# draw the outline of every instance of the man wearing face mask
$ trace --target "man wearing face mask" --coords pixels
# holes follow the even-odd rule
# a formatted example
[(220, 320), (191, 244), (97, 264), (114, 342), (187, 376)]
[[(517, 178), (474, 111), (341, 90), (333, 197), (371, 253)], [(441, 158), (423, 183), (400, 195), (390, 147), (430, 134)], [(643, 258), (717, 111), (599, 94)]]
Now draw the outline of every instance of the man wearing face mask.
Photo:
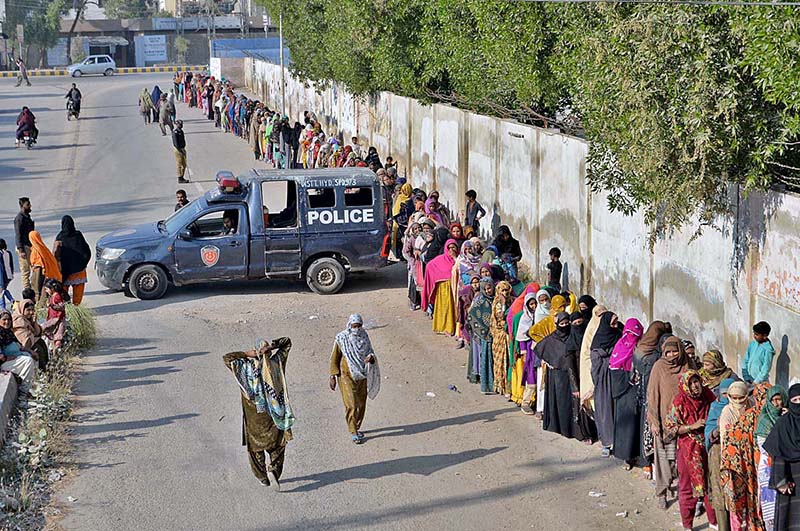
[(559, 312), (555, 318), (556, 330), (537, 344), (534, 349), (536, 356), (547, 364), (547, 371), (544, 414), (544, 429), (561, 435), (568, 438), (574, 438), (576, 434), (575, 416), (573, 396), (579, 389), (577, 375), (577, 368), (576, 351), (569, 349), (567, 345), (571, 332), (571, 325), (569, 313)]
[(360, 444), (364, 443), (364, 434), (360, 430), (365, 414), (367, 397), (374, 399), (378, 394), (380, 387), (380, 377), (376, 357), (367, 332), (363, 328), (363, 319), (359, 314), (352, 314), (348, 321), (347, 328), (336, 335), (330, 362), (330, 372), (329, 385), (331, 390), (335, 391), (338, 380), (345, 408), (345, 415), (353, 444)]

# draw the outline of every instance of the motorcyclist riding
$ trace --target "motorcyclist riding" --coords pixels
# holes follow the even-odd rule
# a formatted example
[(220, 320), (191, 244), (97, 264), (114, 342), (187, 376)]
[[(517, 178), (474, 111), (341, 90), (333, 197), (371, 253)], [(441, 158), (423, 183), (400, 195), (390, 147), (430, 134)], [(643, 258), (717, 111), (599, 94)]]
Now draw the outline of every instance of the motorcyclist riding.
[(71, 88), (66, 95), (65, 98), (71, 100), (73, 104), (73, 109), (76, 115), (80, 113), (80, 110), (82, 95), (79, 89), (77, 88), (76, 83), (72, 83), (72, 87)]
[(18, 146), (20, 142), (23, 138), (25, 133), (29, 133), (33, 141), (35, 142), (38, 135), (38, 131), (35, 126), (35, 116), (26, 105), (24, 106), (16, 121), (17, 127), (15, 144)]

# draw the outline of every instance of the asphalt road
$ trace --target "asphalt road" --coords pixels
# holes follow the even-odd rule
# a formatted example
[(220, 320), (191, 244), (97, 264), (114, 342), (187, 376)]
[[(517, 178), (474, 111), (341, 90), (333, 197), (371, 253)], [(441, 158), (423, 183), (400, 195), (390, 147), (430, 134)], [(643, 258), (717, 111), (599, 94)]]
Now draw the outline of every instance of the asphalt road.
[[(162, 301), (144, 302), (106, 291), (91, 273), (85, 301), (97, 314), (101, 337), (95, 349), (86, 355), (74, 419), (76, 475), (59, 492), (54, 502), (65, 512), (64, 529), (104, 530), (455, 529), (677, 529), (677, 504), (665, 513), (655, 508), (650, 485), (639, 472), (623, 472), (620, 461), (600, 459), (599, 450), (546, 432), (500, 397), (485, 397), (465, 381), (464, 351), (455, 351), (450, 339), (432, 334), (427, 318), (406, 308), (404, 268), (398, 266), (351, 280), (336, 296), (319, 297), (297, 282), (256, 282), (171, 289)], [(153, 125), (144, 126), (135, 104), (142, 87), (169, 86), (168, 75), (134, 75), (79, 80), (84, 99), (82, 119), (67, 123), (63, 97), (71, 81), (65, 78), (33, 79), (34, 86), (14, 88), (12, 79), (0, 83), (0, 237), (12, 243), (17, 196), (31, 196), (34, 218), (48, 243), (54, 239), (62, 214), (71, 214), (92, 244), (102, 234), (136, 223), (162, 219), (172, 211), (176, 186), (171, 141)], [(252, 477), (241, 440), (239, 389), (221, 361), (225, 352), (249, 348), (258, 337), (290, 336), (294, 343), (287, 369), (291, 400), (298, 416), (279, 494), (263, 487)], [(369, 403), (364, 427), (369, 440), (362, 446), (353, 446), (345, 425), (340, 395), (327, 389), (327, 367), (333, 337), (353, 311), (364, 315), (385, 376), (379, 398)], [(211, 185), (217, 169), (241, 171), (256, 165), (245, 143), (215, 130), (198, 112), (179, 105), (178, 116), (184, 119), (193, 184), (185, 186), (192, 197)], [(14, 120), (22, 105), (30, 105), (42, 131), (39, 145), (31, 151), (13, 149)], [(589, 491), (603, 492), (602, 498), (589, 497)]]

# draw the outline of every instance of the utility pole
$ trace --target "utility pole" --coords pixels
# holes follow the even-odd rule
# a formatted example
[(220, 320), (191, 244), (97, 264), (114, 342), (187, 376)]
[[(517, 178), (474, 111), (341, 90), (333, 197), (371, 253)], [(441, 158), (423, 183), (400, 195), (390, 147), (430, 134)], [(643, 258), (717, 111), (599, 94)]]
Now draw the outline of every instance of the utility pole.
[(284, 53), (283, 33), (282, 24), (282, 5), (279, 12), (279, 36), (280, 56), (281, 78), (281, 102), (282, 116), (286, 116), (285, 87), (285, 76)]

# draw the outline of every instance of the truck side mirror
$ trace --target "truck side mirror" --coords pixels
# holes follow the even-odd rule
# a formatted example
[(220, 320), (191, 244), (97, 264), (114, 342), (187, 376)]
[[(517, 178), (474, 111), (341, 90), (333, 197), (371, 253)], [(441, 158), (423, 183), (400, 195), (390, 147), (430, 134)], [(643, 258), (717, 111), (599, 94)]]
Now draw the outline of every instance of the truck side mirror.
[(192, 239), (192, 233), (189, 229), (185, 229), (180, 231), (178, 235), (179, 239), (183, 240), (188, 241)]

